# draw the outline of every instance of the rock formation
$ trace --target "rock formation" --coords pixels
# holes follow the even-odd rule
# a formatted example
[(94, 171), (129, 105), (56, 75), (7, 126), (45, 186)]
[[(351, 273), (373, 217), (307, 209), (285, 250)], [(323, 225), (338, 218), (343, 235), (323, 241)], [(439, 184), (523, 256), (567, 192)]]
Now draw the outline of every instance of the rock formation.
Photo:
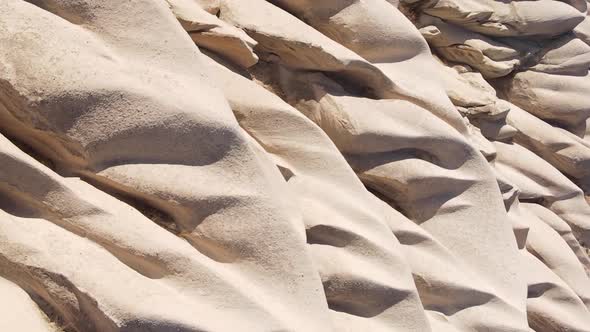
[(0, 295), (0, 332), (330, 331), (495, 332), (590, 332), (590, 206), (586, 199), (590, 186), (590, 23), (586, 0), (0, 0)]

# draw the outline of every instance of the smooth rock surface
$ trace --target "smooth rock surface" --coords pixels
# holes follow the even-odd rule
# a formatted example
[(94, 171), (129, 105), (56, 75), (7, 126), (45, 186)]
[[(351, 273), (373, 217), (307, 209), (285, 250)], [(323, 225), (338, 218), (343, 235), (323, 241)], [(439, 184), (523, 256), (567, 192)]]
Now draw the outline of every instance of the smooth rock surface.
[(585, 0), (321, 0), (2, 0), (0, 12), (0, 331), (53, 332), (291, 331), (344, 332), (590, 332), (590, 18)]

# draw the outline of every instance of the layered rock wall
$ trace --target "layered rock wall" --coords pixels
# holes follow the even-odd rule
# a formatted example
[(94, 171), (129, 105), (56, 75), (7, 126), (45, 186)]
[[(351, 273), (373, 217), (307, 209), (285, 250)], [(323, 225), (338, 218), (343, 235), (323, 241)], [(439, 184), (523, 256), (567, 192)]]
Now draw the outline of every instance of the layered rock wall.
[(0, 331), (237, 331), (590, 332), (590, 206), (585, 198), (590, 188), (590, 21), (587, 1), (433, 0), (1, 0), (0, 5), (0, 275)]

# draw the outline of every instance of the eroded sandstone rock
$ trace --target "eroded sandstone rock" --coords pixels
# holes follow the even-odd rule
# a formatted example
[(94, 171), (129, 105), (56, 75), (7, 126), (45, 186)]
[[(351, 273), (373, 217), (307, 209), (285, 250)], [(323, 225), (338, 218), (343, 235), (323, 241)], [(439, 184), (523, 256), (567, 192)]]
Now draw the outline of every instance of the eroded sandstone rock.
[(590, 189), (590, 52), (586, 1), (414, 0), (129, 0), (5, 0), (0, 3), (0, 323), (1, 331), (292, 331), (590, 332), (590, 206), (586, 198)]

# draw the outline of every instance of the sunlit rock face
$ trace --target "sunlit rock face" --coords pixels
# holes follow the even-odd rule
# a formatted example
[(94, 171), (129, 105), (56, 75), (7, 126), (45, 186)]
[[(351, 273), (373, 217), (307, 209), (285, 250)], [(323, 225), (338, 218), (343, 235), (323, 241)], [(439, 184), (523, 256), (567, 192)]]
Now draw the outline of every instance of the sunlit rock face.
[(586, 198), (590, 188), (590, 20), (586, 0), (122, 0), (1, 0), (0, 5), (0, 295), (0, 331), (51, 332), (293, 331), (376, 332), (590, 332), (590, 207)]

